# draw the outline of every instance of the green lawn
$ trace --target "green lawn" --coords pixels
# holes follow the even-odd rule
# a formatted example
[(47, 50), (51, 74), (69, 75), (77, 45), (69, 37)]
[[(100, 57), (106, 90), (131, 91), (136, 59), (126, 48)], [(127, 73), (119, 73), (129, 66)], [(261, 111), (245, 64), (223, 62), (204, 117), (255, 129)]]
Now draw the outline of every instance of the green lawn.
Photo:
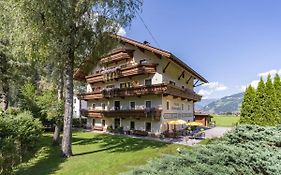
[(225, 127), (230, 127), (235, 126), (236, 122), (237, 124), (238, 122), (240, 118), (241, 117), (226, 115), (215, 115), (211, 120), (216, 122), (216, 126)]
[(44, 135), (40, 142), (42, 148), (37, 152), (36, 157), (32, 159), (27, 163), (22, 164), (17, 170), (16, 174), (21, 175), (38, 175), (57, 174), (76, 175), (80, 174), (87, 175), (112, 175), (127, 171), (136, 166), (144, 164), (149, 160), (165, 154), (175, 154), (178, 147), (185, 149), (189, 149), (189, 147), (161, 142), (130, 138), (122, 136), (114, 136), (103, 134), (97, 134), (89, 132), (78, 132), (73, 134), (73, 150), (74, 156), (68, 159), (64, 159), (60, 157), (60, 151), (59, 147), (51, 147), (51, 139), (50, 135)]

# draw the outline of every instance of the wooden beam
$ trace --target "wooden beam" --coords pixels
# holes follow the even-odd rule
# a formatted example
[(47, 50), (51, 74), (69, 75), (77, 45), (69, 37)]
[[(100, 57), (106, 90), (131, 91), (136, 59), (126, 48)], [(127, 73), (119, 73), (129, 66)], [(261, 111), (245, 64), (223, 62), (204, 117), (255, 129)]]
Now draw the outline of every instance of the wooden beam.
[(184, 72), (185, 72), (184, 70), (178, 78), (178, 80), (180, 80), (182, 76), (184, 79)]
[(205, 83), (201, 83), (199, 84), (192, 87), (197, 87), (203, 85)]
[(193, 76), (190, 76), (186, 83), (187, 84), (188, 84), (192, 77)]
[(169, 61), (163, 70), (163, 72), (164, 74), (166, 70), (170, 63)]
[(195, 87), (199, 81), (198, 79), (194, 84), (193, 87)]

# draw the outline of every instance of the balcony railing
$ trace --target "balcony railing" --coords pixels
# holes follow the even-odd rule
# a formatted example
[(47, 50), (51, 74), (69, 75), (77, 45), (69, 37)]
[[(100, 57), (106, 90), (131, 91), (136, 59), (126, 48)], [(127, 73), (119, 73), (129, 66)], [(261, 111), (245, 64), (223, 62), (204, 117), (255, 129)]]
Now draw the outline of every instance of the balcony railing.
[(144, 63), (140, 64), (134, 65), (129, 65), (125, 67), (121, 68), (122, 67), (116, 67), (111, 69), (105, 70), (99, 73), (87, 76), (86, 77), (87, 82), (91, 84), (97, 83), (99, 82), (103, 82), (115, 80), (126, 77), (130, 77), (143, 74), (151, 74), (156, 73), (156, 68), (157, 64), (151, 64)]
[(177, 97), (194, 101), (199, 101), (201, 100), (201, 96), (197, 94), (192, 90), (179, 88), (173, 85), (167, 84), (155, 84), (157, 85), (144, 86), (140, 86), (128, 88), (117, 88), (105, 89), (101, 91), (86, 93), (78, 95), (79, 98), (83, 100), (87, 100), (94, 99), (92, 100), (105, 98), (124, 97), (133, 96), (152, 95), (156, 95), (160, 94), (167, 95), (171, 95), (175, 97)]
[(134, 50), (123, 49), (119, 49), (110, 54), (106, 56), (101, 58), (100, 63), (103, 64), (109, 64), (115, 62), (121, 61), (124, 60), (128, 60), (133, 58), (133, 54)]
[(162, 110), (157, 108), (153, 108), (149, 109), (138, 109), (132, 110), (134, 109), (118, 110), (81, 110), (81, 114), (84, 116), (89, 117), (99, 118), (103, 117), (114, 118), (127, 118), (131, 117), (138, 118), (152, 118), (156, 120), (160, 120)]

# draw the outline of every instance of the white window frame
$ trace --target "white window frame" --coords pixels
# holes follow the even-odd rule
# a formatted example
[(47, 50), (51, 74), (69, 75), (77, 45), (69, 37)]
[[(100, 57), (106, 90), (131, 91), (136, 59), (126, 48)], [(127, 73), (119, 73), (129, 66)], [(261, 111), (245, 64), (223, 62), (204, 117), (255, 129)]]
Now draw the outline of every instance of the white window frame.
[(127, 82), (121, 82), (119, 83), (119, 87), (121, 90), (121, 85), (122, 83), (125, 84), (125, 88), (127, 88)]
[[(96, 107), (96, 104), (97, 103), (92, 103), (91, 107), (94, 111)], [(95, 107), (93, 107), (94, 105)]]
[[(106, 109), (106, 104), (102, 102), (101, 103), (101, 109), (103, 110), (107, 110)], [(103, 104), (105, 107), (104, 109), (103, 108)]]

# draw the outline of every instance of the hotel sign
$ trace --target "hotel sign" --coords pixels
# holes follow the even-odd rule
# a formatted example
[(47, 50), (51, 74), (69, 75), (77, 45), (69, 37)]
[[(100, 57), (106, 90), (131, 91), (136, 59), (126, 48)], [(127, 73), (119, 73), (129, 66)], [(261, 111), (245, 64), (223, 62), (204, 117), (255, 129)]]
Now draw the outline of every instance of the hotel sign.
[(189, 117), (193, 117), (193, 113), (165, 113), (164, 112), (163, 117), (165, 120), (174, 119), (181, 119)]

